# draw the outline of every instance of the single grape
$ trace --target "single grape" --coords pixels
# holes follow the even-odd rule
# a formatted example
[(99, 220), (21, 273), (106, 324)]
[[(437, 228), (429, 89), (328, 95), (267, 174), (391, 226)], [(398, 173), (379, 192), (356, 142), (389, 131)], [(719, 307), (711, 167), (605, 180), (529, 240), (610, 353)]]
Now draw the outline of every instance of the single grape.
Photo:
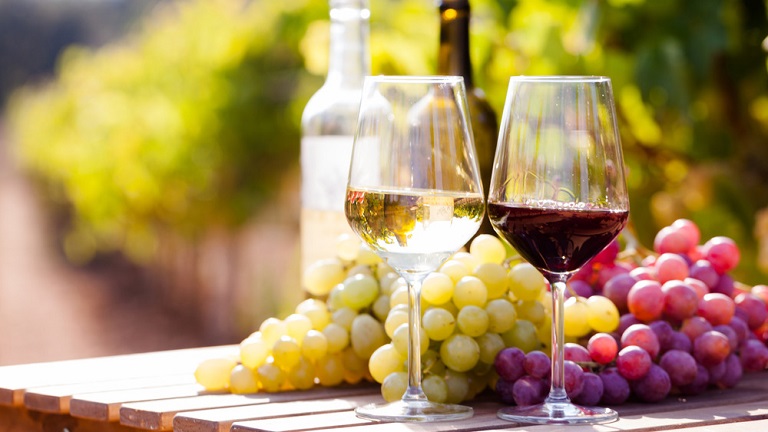
[(513, 383), (512, 390), (512, 396), (515, 403), (519, 406), (526, 406), (540, 403), (544, 401), (546, 389), (542, 380), (529, 376), (525, 376)]
[(357, 274), (344, 281), (344, 288), (341, 292), (341, 299), (345, 306), (355, 310), (360, 310), (371, 305), (379, 294), (379, 287), (378, 282), (373, 276), (364, 274)]
[(455, 284), (452, 300), (456, 307), (460, 309), (471, 305), (479, 307), (482, 307), (487, 303), (488, 295), (487, 289), (482, 281), (478, 278), (474, 276), (464, 276)]
[(345, 280), (360, 275), (369, 276), (373, 276), (373, 271), (370, 266), (366, 265), (359, 264), (351, 267), (347, 269), (346, 274)]
[(287, 380), (293, 387), (299, 390), (307, 390), (315, 386), (315, 367), (312, 361), (304, 357), (301, 357), (300, 361), (289, 370), (287, 374)]
[(735, 352), (739, 346), (739, 338), (735, 330), (729, 325), (722, 325), (713, 326), (713, 330), (723, 334), (728, 340), (731, 352)]
[(329, 294), (330, 290), (339, 283), (343, 282), (345, 275), (343, 263), (338, 259), (332, 258), (318, 261), (312, 264), (306, 268), (303, 279), (304, 287), (309, 294), (317, 297), (321, 297)]
[(703, 251), (707, 260), (711, 262), (714, 268), (721, 274), (728, 272), (737, 266), (740, 259), (740, 250), (734, 241), (730, 238), (722, 236), (710, 238), (704, 245)]
[(540, 301), (518, 301), (514, 308), (518, 313), (518, 318), (529, 321), (538, 326), (545, 321), (551, 320), (546, 309)]
[(299, 313), (308, 317), (312, 323), (312, 328), (316, 330), (322, 330), (331, 320), (331, 314), (325, 302), (315, 299), (308, 299), (301, 302), (296, 308), (296, 313)]
[(618, 345), (616, 339), (608, 333), (595, 333), (589, 340), (587, 344), (587, 350), (591, 359), (599, 364), (604, 365), (610, 364), (615, 359), (618, 352)]
[(460, 331), (465, 334), (472, 337), (477, 337), (483, 334), (488, 330), (489, 322), (489, 317), (487, 312), (483, 309), (477, 306), (469, 305), (460, 310), (456, 318), (456, 322)]
[(719, 293), (723, 294), (728, 297), (732, 297), (735, 290), (735, 284), (733, 278), (729, 274), (725, 273), (720, 275), (717, 285), (711, 288), (711, 292), (715, 293)]
[(468, 252), (464, 251), (459, 251), (453, 255), (450, 259), (458, 261), (464, 264), (470, 272), (475, 272), (478, 267), (484, 263), (476, 256)]
[(704, 365), (707, 369), (710, 377), (709, 381), (709, 385), (715, 385), (725, 376), (726, 370), (726, 365), (724, 361), (708, 366)]
[(372, 250), (367, 244), (361, 243), (360, 249), (358, 250), (358, 254), (355, 261), (359, 264), (371, 266), (375, 266), (382, 262), (382, 258)]
[(698, 280), (705, 284), (708, 290), (717, 286), (720, 276), (709, 261), (704, 259), (696, 260), (690, 267), (689, 272), (691, 278)]
[(388, 297), (394, 289), (400, 286), (400, 284), (405, 284), (405, 282), (397, 273), (393, 272), (389, 272), (379, 276), (379, 280), (380, 294)]
[(384, 322), (385, 333), (389, 338), (393, 338), (395, 330), (401, 325), (409, 323), (409, 314), (407, 306), (399, 305), (400, 306), (390, 309), (390, 310)]
[(495, 236), (488, 234), (480, 234), (471, 241), (469, 251), (472, 255), (477, 257), (482, 262), (501, 264), (506, 258), (506, 249), (500, 239)]
[(550, 376), (551, 368), (551, 361), (548, 355), (541, 351), (536, 350), (526, 353), (523, 362), (523, 367), (526, 373), (534, 378), (545, 379)]
[(453, 334), (443, 341), (440, 346), (440, 356), (444, 364), (448, 367), (459, 372), (464, 372), (473, 368), (479, 360), (480, 356), (480, 349), (476, 341), (471, 337), (461, 334)]
[(697, 363), (697, 373), (695, 378), (690, 384), (679, 386), (680, 392), (685, 395), (697, 395), (702, 393), (706, 390), (709, 385), (710, 379), (709, 373), (707, 368)]
[(567, 286), (568, 289), (565, 290), (565, 297), (566, 299), (575, 295), (580, 297), (589, 298), (594, 294), (594, 290), (591, 285), (587, 282), (583, 280), (575, 279), (577, 280), (572, 279), (568, 281)]
[(251, 369), (255, 369), (266, 361), (268, 356), (271, 355), (271, 350), (272, 346), (262, 339), (259, 332), (259, 337), (249, 337), (243, 340), (240, 344), (240, 360), (243, 365)]
[(496, 263), (485, 262), (480, 264), (474, 268), (473, 274), (481, 280), (487, 289), (487, 295), (488, 299), (501, 298), (507, 291), (507, 271), (503, 265)]
[(699, 300), (703, 299), (704, 295), (710, 292), (709, 288), (705, 283), (700, 280), (690, 277), (683, 279), (684, 283), (693, 288), (696, 293)]
[(725, 361), (725, 372), (715, 385), (721, 388), (734, 388), (739, 382), (743, 375), (743, 369), (739, 357), (735, 354), (729, 354)]
[(301, 348), (301, 355), (312, 361), (314, 361), (325, 356), (328, 351), (328, 342), (325, 334), (313, 329), (308, 331), (303, 341)]
[(617, 368), (613, 367), (609, 367), (598, 374), (598, 375), (603, 383), (603, 394), (600, 403), (608, 405), (621, 405), (628, 399), (631, 393), (629, 382), (619, 373)]
[(318, 360), (315, 365), (317, 379), (322, 386), (329, 387), (336, 387), (344, 381), (344, 364), (340, 353), (330, 354)]
[(647, 374), (636, 380), (630, 382), (630, 386), (633, 393), (641, 400), (645, 402), (657, 402), (663, 400), (669, 393), (671, 389), (671, 382), (668, 373), (661, 367), (655, 364), (652, 364)]
[(699, 243), (700, 239), (700, 231), (696, 223), (688, 219), (681, 218), (676, 220), (675, 220), (671, 226), (679, 232), (683, 234), (687, 237), (689, 242), (691, 246), (688, 252), (695, 247)]
[(748, 327), (753, 330), (763, 325), (768, 317), (768, 309), (766, 309), (766, 304), (758, 297), (750, 292), (743, 292), (736, 295), (734, 301), (737, 309), (743, 310), (746, 314)]
[(697, 243), (691, 243), (691, 238), (679, 229), (672, 226), (667, 226), (658, 231), (654, 240), (653, 248), (658, 254), (669, 253), (686, 253), (694, 247)]
[(393, 402), (401, 399), (407, 388), (408, 384), (408, 374), (405, 372), (394, 372), (385, 378), (381, 386), (381, 393), (386, 402)]
[(510, 382), (513, 382), (524, 376), (526, 372), (524, 366), (524, 361), (527, 355), (520, 348), (514, 347), (507, 347), (500, 351), (497, 355), (494, 362), (494, 366), (500, 377)]
[(594, 373), (590, 372), (585, 372), (582, 377), (583, 385), (582, 391), (573, 399), (574, 403), (584, 406), (594, 406), (599, 403), (603, 395), (604, 387), (602, 379)]
[(719, 332), (713, 330), (702, 333), (693, 342), (693, 354), (698, 362), (705, 366), (712, 366), (725, 360), (730, 352), (730, 344), (726, 336)]
[(687, 336), (692, 342), (700, 335), (707, 331), (712, 330), (712, 324), (707, 320), (703, 317), (699, 316), (695, 316), (683, 321), (683, 322), (680, 328), (680, 331)]
[(406, 357), (400, 354), (391, 343), (382, 345), (371, 354), (368, 365), (370, 373), (376, 382), (382, 383), (387, 376), (393, 372), (406, 371), (405, 367)]
[(301, 355), (301, 348), (297, 342), (292, 338), (288, 336), (283, 336), (274, 343), (272, 350), (272, 355), (274, 360), (274, 364), (279, 367), (284, 371), (288, 371), (299, 362)]
[(632, 287), (639, 279), (629, 274), (620, 274), (610, 279), (604, 284), (602, 294), (613, 302), (617, 309), (622, 313), (628, 312), (627, 299), (629, 291)]
[(449, 311), (441, 307), (433, 307), (426, 311), (422, 319), (422, 325), (429, 339), (435, 341), (441, 341), (446, 339), (453, 334), (456, 326), (456, 319)]
[(490, 300), (485, 306), (485, 311), (487, 312), (489, 320), (488, 327), (488, 331), (496, 333), (503, 333), (514, 327), (518, 316), (515, 306), (505, 298)]
[(344, 261), (356, 261), (361, 244), (360, 239), (355, 235), (345, 233), (340, 235), (336, 239), (335, 248), (337, 257)]
[(423, 373), (430, 373), (439, 375), (444, 374), (447, 369), (442, 361), (438, 352), (432, 349), (428, 349), (421, 357), (422, 369)]
[(286, 328), (286, 335), (295, 340), (300, 346), (304, 338), (308, 331), (312, 330), (312, 322), (306, 315), (295, 313), (289, 315), (283, 320)]
[(451, 369), (445, 369), (445, 380), (448, 392), (445, 402), (455, 404), (466, 400), (469, 390), (469, 381), (465, 372), (458, 372)]
[(653, 331), (656, 335), (657, 339), (659, 343), (661, 353), (665, 352), (669, 350), (672, 342), (672, 335), (675, 330), (672, 327), (667, 321), (663, 320), (658, 320), (650, 323), (648, 325)]
[(285, 323), (281, 320), (273, 317), (270, 317), (263, 321), (259, 329), (262, 338), (267, 344), (271, 345), (275, 343), (279, 338), (287, 334), (286, 329)]
[(454, 259), (449, 259), (440, 267), (439, 272), (444, 274), (448, 276), (452, 280), (455, 285), (458, 281), (462, 278), (471, 274), (471, 270), (462, 262)]
[(654, 267), (656, 275), (656, 279), (663, 284), (668, 281), (675, 280), (682, 280), (689, 276), (689, 264), (680, 255), (673, 253), (665, 253), (660, 255), (657, 259)]
[(628, 346), (621, 349), (617, 355), (616, 366), (619, 373), (628, 380), (636, 380), (641, 378), (647, 374), (652, 364), (652, 360), (647, 351), (637, 346)]
[(259, 384), (257, 378), (252, 370), (242, 365), (237, 365), (231, 370), (229, 390), (235, 394), (243, 394), (256, 393), (259, 388)]
[(658, 356), (660, 349), (660, 345), (656, 333), (652, 330), (650, 326), (643, 324), (634, 324), (628, 328), (621, 336), (621, 341), (622, 347), (633, 346), (637, 346), (647, 351), (651, 358), (654, 359)]
[(402, 305), (407, 306), (409, 302), (409, 293), (407, 285), (401, 285), (396, 288), (391, 292), (390, 297), (390, 303), (389, 301), (390, 308), (394, 308), (395, 306)]
[(751, 339), (745, 341), (740, 348), (740, 357), (743, 369), (746, 372), (753, 372), (765, 370), (768, 366), (768, 347), (762, 342), (756, 339)]
[(586, 300), (587, 309), (587, 317), (588, 325), (594, 330), (598, 332), (610, 332), (616, 330), (619, 324), (620, 313), (618, 309), (612, 301), (606, 297), (598, 295), (593, 295)]
[(434, 305), (441, 305), (451, 300), (454, 290), (454, 282), (449, 276), (444, 273), (438, 272), (432, 272), (426, 276), (422, 284), (422, 289), (421, 294), (423, 299)]
[[(370, 315), (362, 313), (358, 315), (353, 321), (349, 337), (351, 344), (357, 355), (364, 359), (368, 359), (373, 352), (380, 346), (386, 343), (387, 336), (384, 329), (383, 325)], [(329, 337), (329, 344), (332, 342)]]
[(670, 339), (669, 344), (664, 351), (675, 349), (691, 353), (692, 351), (693, 344), (689, 336), (684, 333), (680, 331), (673, 330)]
[(726, 295), (721, 293), (710, 293), (705, 295), (703, 299), (698, 302), (698, 315), (704, 318), (713, 325), (724, 324), (729, 323), (734, 315), (736, 306), (734, 300)]
[(655, 280), (655, 273), (652, 268), (648, 267), (640, 266), (633, 269), (628, 274), (637, 280), (637, 281), (642, 280)]
[(284, 384), (286, 379), (286, 374), (282, 369), (272, 363), (265, 363), (257, 368), (256, 373), (261, 389), (267, 392), (276, 392), (280, 391)]
[(519, 319), (511, 329), (501, 334), (506, 346), (513, 346), (518, 347), (526, 352), (541, 348), (541, 343), (536, 328), (530, 321)]
[(213, 391), (226, 390), (230, 385), (230, 380), (232, 371), (237, 365), (236, 360), (228, 357), (223, 357), (219, 358), (212, 358), (201, 361), (196, 368), (194, 375), (197, 383), (203, 386), (206, 390)]
[(664, 294), (664, 300), (663, 315), (676, 322), (680, 322), (695, 315), (698, 309), (699, 299), (695, 290), (685, 283), (679, 280), (672, 280), (665, 282), (662, 286), (662, 290)]
[(626, 329), (635, 324), (642, 324), (642, 322), (638, 319), (631, 313), (628, 313), (621, 316), (620, 315), (619, 326), (616, 331), (619, 335), (623, 334)]
[(480, 351), (480, 361), (486, 364), (493, 364), (497, 355), (505, 346), (503, 339), (498, 333), (485, 333), (475, 338)]
[(751, 333), (747, 324), (745, 321), (737, 316), (734, 316), (728, 324), (728, 326), (732, 328), (737, 336), (738, 345), (740, 345), (749, 338)]
[(572, 361), (576, 363), (586, 363), (591, 362), (591, 358), (587, 349), (583, 346), (579, 344), (570, 342), (564, 344), (564, 359)]
[[(386, 319), (391, 309), (390, 306), (390, 297), (387, 295), (380, 295), (373, 303), (371, 306), (371, 311), (376, 319), (383, 323)], [(346, 323), (341, 325), (345, 326), (349, 331), (351, 328), (351, 322), (349, 322), (349, 327), (346, 327)]]
[(661, 315), (664, 307), (664, 296), (660, 282), (649, 280), (641, 280), (634, 284), (628, 293), (627, 300), (628, 309), (639, 321), (648, 322), (658, 319)]
[[(408, 323), (403, 323), (396, 329), (392, 338), (392, 343), (396, 349), (402, 356), (407, 357), (409, 345), (409, 327)], [(426, 332), (423, 327), (420, 327), (420, 353), (423, 354), (429, 349), (430, 340)]]
[(357, 316), (358, 312), (348, 307), (343, 307), (333, 311), (331, 315), (331, 321), (343, 327), (349, 331), (351, 328), (352, 322), (356, 316)]
[(583, 389), (583, 376), (584, 372), (581, 366), (569, 360), (565, 360), (563, 364), (565, 377), (564, 386), (568, 397), (573, 399), (581, 393)]
[(350, 344), (350, 333), (343, 327), (335, 323), (330, 323), (322, 330), (322, 334), (325, 336), (327, 344), (327, 352), (331, 354), (340, 352)]
[(613, 265), (605, 265), (600, 267), (597, 273), (597, 279), (595, 283), (595, 287), (597, 291), (601, 291), (606, 283), (611, 279), (619, 275), (624, 274), (628, 274), (632, 268), (628, 265), (621, 262), (617, 262)]
[(512, 267), (508, 273), (508, 284), (510, 291), (517, 300), (538, 300), (543, 292), (546, 288), (546, 281), (541, 273), (532, 265), (526, 262), (522, 262)]
[(673, 349), (663, 354), (659, 361), (659, 365), (667, 372), (670, 378), (672, 385), (677, 387), (691, 384), (695, 380), (697, 373), (697, 363), (693, 356), (687, 352)]
[(441, 376), (429, 374), (422, 381), (422, 388), (429, 401), (440, 403), (444, 403), (448, 397), (448, 387), (445, 379)]
[(566, 337), (582, 337), (588, 334), (592, 331), (589, 321), (589, 308), (584, 298), (578, 297), (571, 297), (564, 302), (564, 333)]
[(513, 389), (515, 384), (518, 380), (508, 380), (500, 377), (496, 382), (495, 389), (494, 389), (496, 393), (502, 402), (509, 405), (516, 404), (514, 397)]

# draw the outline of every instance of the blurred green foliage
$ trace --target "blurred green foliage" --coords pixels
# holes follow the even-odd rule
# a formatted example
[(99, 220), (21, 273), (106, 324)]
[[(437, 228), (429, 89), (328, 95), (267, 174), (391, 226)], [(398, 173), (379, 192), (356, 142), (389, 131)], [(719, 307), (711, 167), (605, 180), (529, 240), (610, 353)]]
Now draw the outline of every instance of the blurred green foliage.
[[(71, 204), (73, 219), (65, 245), (71, 257), (83, 260), (102, 250), (120, 249), (137, 259), (151, 258), (157, 230), (171, 230), (194, 235), (215, 224), (237, 225), (267, 203), (284, 173), (297, 163), (300, 112), (310, 95), (321, 84), (327, 64), (328, 4), (321, 0), (214, 0), (187, 0), (165, 6), (147, 18), (130, 37), (95, 51), (71, 48), (62, 59), (56, 79), (46, 87), (28, 88), (15, 95), (9, 108), (21, 158), (59, 200)], [(477, 82), (500, 114), (510, 74), (592, 74), (612, 77), (629, 176), (633, 221), (644, 244), (651, 244), (656, 230), (682, 216), (699, 223), (704, 237), (730, 235), (742, 246), (743, 258), (736, 277), (755, 284), (768, 275), (768, 229), (760, 231), (760, 211), (768, 207), (768, 82), (763, 41), (768, 34), (765, 0), (473, 0), (472, 50)], [(434, 73), (439, 25), (436, 7), (432, 0), (370, 0), (372, 65), (374, 74), (429, 74)]]

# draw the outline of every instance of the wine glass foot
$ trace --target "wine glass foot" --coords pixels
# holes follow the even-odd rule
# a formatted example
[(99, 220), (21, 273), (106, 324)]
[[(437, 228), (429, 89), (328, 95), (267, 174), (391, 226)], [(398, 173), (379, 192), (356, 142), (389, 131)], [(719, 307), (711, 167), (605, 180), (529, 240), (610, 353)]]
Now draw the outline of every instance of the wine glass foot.
[(358, 417), (370, 420), (380, 421), (401, 422), (419, 422), (459, 420), (469, 418), (473, 416), (473, 409), (467, 406), (452, 404), (437, 403), (424, 400), (422, 401), (408, 401), (400, 400), (395, 402), (380, 404), (370, 404), (356, 408), (355, 412)]
[(612, 422), (618, 420), (618, 413), (610, 408), (598, 407), (585, 407), (566, 402), (545, 402), (541, 404), (526, 406), (509, 407), (503, 408), (498, 411), (497, 416), (502, 419), (522, 423), (549, 424), (599, 424)]

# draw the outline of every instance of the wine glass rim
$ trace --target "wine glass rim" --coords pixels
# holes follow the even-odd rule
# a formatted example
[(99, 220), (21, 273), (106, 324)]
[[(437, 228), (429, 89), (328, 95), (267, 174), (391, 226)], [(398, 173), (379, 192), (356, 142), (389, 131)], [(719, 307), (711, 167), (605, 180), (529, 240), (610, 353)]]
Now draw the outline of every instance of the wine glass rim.
[(578, 82), (593, 83), (606, 82), (610, 81), (610, 78), (606, 76), (588, 75), (543, 75), (539, 76), (527, 75), (521, 75), (519, 76), (514, 76), (510, 77), (510, 81), (527, 82), (552, 82), (557, 83)]
[(443, 75), (373, 75), (371, 76), (366, 76), (365, 79), (380, 82), (403, 82), (408, 83), (412, 82), (425, 83), (452, 83), (463, 82), (463, 76)]

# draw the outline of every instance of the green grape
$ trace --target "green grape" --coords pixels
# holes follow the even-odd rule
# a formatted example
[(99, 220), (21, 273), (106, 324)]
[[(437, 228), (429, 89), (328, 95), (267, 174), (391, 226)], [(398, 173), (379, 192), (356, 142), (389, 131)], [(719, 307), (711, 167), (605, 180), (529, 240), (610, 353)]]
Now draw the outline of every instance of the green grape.
[(301, 347), (301, 352), (303, 356), (312, 361), (315, 361), (325, 356), (328, 352), (328, 342), (325, 334), (319, 331), (312, 329), (307, 332)]
[(368, 366), (370, 372), (376, 382), (382, 383), (385, 378), (391, 373), (399, 371), (405, 371), (405, 367), (406, 357), (401, 355), (391, 343), (382, 345), (372, 353), (369, 359)]
[(505, 348), (505, 344), (503, 339), (498, 333), (486, 333), (475, 338), (480, 350), (480, 362), (485, 364), (492, 365), (499, 351)]
[(445, 380), (442, 376), (429, 374), (422, 381), (422, 388), (429, 401), (440, 403), (444, 403), (448, 397), (448, 388)]
[(257, 368), (256, 372), (261, 388), (267, 392), (277, 392), (281, 390), (286, 380), (286, 375), (283, 370), (272, 363), (265, 363)]
[(430, 340), (436, 341), (440, 341), (444, 340), (454, 333), (456, 321), (453, 315), (447, 310), (441, 307), (434, 307), (427, 310), (424, 314), (422, 321), (422, 326), (426, 332)]
[(425, 300), (435, 305), (441, 305), (446, 303), (451, 300), (454, 290), (454, 282), (449, 276), (444, 273), (438, 272), (432, 272), (426, 276), (422, 284), (421, 296)]
[(473, 337), (477, 337), (483, 334), (488, 330), (489, 324), (489, 315), (484, 309), (473, 305), (468, 305), (461, 309), (457, 315), (456, 320), (459, 330), (466, 335)]
[(373, 352), (380, 346), (387, 342), (387, 337), (383, 325), (370, 315), (366, 314), (359, 314), (353, 321), (350, 336), (351, 344), (357, 355), (364, 359), (368, 359)]
[(308, 266), (305, 271), (303, 280), (304, 288), (312, 295), (318, 297), (326, 296), (332, 288), (343, 281), (345, 277), (344, 267), (341, 260), (334, 258), (317, 261)]
[(529, 300), (525, 301), (518, 301), (516, 308), (518, 314), (518, 318), (527, 320), (538, 326), (541, 322), (547, 318), (547, 313), (543, 304), (536, 300)]
[[(389, 272), (379, 277), (379, 283), (381, 295), (389, 296), (392, 292), (394, 288), (400, 287), (400, 277), (397, 273)], [(404, 283), (404, 280), (401, 281)]]
[(620, 316), (618, 309), (614, 303), (609, 299), (600, 295), (591, 295), (586, 301), (587, 309), (587, 320), (590, 327), (596, 331), (608, 333), (612, 332), (618, 328)]
[(343, 307), (332, 312), (331, 317), (331, 321), (343, 327), (349, 331), (353, 320), (357, 316), (358, 312), (348, 307)]
[(390, 276), (394, 276), (395, 278), (399, 277), (393, 268), (383, 260), (376, 265), (376, 274), (381, 282), (383, 277), (388, 275)]
[(408, 287), (406, 286), (400, 286), (394, 290), (390, 295), (390, 301), (389, 303), (391, 309), (398, 305), (403, 305), (407, 306), (409, 304), (409, 300)]
[(546, 281), (541, 273), (532, 265), (526, 262), (522, 262), (512, 267), (508, 273), (508, 284), (510, 291), (515, 298), (519, 300), (538, 300), (542, 292), (546, 290)]
[(359, 275), (364, 276), (369, 276), (373, 277), (373, 271), (370, 266), (364, 265), (357, 265), (350, 267), (347, 271), (345, 280)]
[(296, 309), (296, 313), (299, 313), (308, 317), (312, 323), (312, 328), (316, 330), (322, 330), (330, 321), (330, 313), (326, 304), (320, 300), (314, 299), (308, 299), (301, 302)]
[(517, 312), (513, 304), (506, 299), (502, 298), (489, 301), (485, 308), (489, 318), (488, 331), (496, 333), (503, 333), (513, 328), (517, 319)]
[(243, 394), (256, 393), (259, 389), (259, 385), (258, 380), (253, 371), (253, 370), (242, 365), (236, 365), (231, 371), (229, 388), (232, 393), (237, 394)]
[(308, 331), (312, 329), (312, 322), (306, 315), (295, 313), (285, 318), (284, 321), (287, 336), (293, 338), (300, 346), (304, 338)]
[(336, 240), (336, 254), (338, 258), (344, 261), (356, 261), (361, 244), (360, 239), (355, 235), (345, 233), (338, 236)]
[(406, 308), (397, 308), (391, 310), (387, 316), (385, 322), (384, 321), (385, 332), (391, 340), (394, 336), (395, 330), (403, 324), (407, 324), (409, 321), (409, 314)]
[(385, 378), (381, 386), (381, 393), (386, 402), (393, 402), (402, 399), (408, 385), (408, 374), (405, 372), (394, 372)]
[(326, 300), (327, 308), (331, 310), (336, 310), (346, 306), (343, 300), (342, 296), (342, 292), (344, 289), (344, 284), (338, 284), (331, 289), (328, 295)]
[(274, 343), (272, 350), (272, 354), (275, 365), (286, 371), (290, 370), (295, 365), (299, 362), (301, 355), (301, 348), (297, 342), (292, 338), (288, 336), (283, 336)]
[(460, 372), (464, 372), (473, 368), (479, 360), (480, 352), (479, 346), (475, 340), (469, 336), (458, 333), (450, 336), (441, 343), (440, 348), (440, 356), (443, 362), (447, 367)]
[(322, 331), (327, 341), (327, 351), (329, 354), (338, 353), (348, 346), (350, 339), (350, 334), (345, 328), (338, 324), (334, 323), (329, 323)]
[(199, 363), (194, 373), (195, 380), (207, 390), (212, 391), (217, 391), (227, 389), (230, 385), (231, 371), (237, 366), (237, 362), (233, 358), (223, 357), (221, 358), (213, 358), (204, 360)]
[(494, 263), (499, 264), (503, 263), (506, 258), (506, 249), (501, 240), (494, 236), (489, 234), (480, 234), (472, 241), (469, 248), (469, 252), (478, 258), (482, 263)]
[(368, 372), (368, 361), (359, 357), (352, 348), (351, 346), (344, 349), (341, 354), (341, 358), (343, 366), (346, 371), (354, 373), (360, 376)]
[(447, 396), (445, 402), (447, 403), (454, 404), (463, 402), (466, 398), (469, 391), (469, 381), (465, 372), (458, 372), (451, 369), (445, 369), (445, 380), (447, 388)]
[(449, 259), (440, 267), (439, 272), (444, 274), (450, 277), (454, 284), (458, 282), (462, 277), (470, 275), (471, 272), (463, 262), (453, 259)]
[(355, 261), (359, 264), (371, 266), (375, 266), (382, 262), (382, 259), (365, 244), (361, 244), (358, 254)]
[(439, 353), (431, 349), (429, 349), (421, 356), (422, 370), (423, 374), (431, 373), (432, 374), (441, 375), (445, 373), (446, 369), (445, 365), (440, 358)]
[(344, 281), (344, 289), (340, 292), (342, 302), (345, 306), (358, 311), (369, 306), (379, 296), (379, 288), (377, 280), (371, 275), (358, 274), (349, 278)]
[(462, 262), (470, 272), (474, 272), (477, 268), (479, 266), (483, 264), (481, 260), (476, 256), (468, 252), (464, 251), (459, 251), (452, 256), (451, 259)]
[(474, 276), (464, 276), (455, 285), (453, 296), (453, 303), (460, 309), (470, 305), (482, 307), (486, 304), (488, 297), (487, 289), (482, 281), (478, 278)]
[(473, 274), (483, 282), (487, 289), (487, 295), (489, 299), (500, 298), (506, 294), (508, 286), (507, 271), (502, 264), (485, 262), (476, 267)]
[(288, 382), (295, 388), (301, 390), (307, 390), (315, 386), (315, 368), (313, 362), (302, 356), (297, 364), (292, 367), (288, 372), (287, 377)]
[(585, 336), (592, 330), (588, 321), (589, 309), (584, 298), (580, 297), (569, 297), (564, 304), (564, 335), (567, 337), (572, 337), (577, 338)]
[(505, 346), (513, 347), (517, 347), (526, 352), (538, 349), (541, 347), (536, 327), (530, 321), (518, 319), (513, 327), (509, 330), (501, 334), (502, 339), (504, 340)]
[(253, 370), (257, 367), (265, 362), (271, 353), (271, 346), (267, 344), (261, 337), (258, 332), (245, 339), (240, 343), (240, 360), (242, 364), (248, 368)]
[(379, 321), (384, 322), (386, 319), (390, 311), (390, 299), (388, 295), (380, 295), (373, 303), (371, 307), (371, 311), (374, 315)]
[(330, 354), (318, 360), (315, 366), (316, 371), (316, 375), (320, 384), (327, 387), (332, 387), (341, 384), (344, 380), (344, 367), (340, 353)]
[(272, 317), (270, 317), (263, 321), (260, 326), (259, 331), (264, 341), (271, 345), (281, 337), (286, 335), (286, 328), (285, 324), (282, 320)]
[[(407, 357), (409, 345), (409, 327), (408, 323), (403, 323), (396, 329), (392, 337), (392, 343), (400, 354)], [(423, 354), (429, 349), (430, 340), (426, 332), (423, 327), (419, 327), (420, 335), (420, 353)]]

